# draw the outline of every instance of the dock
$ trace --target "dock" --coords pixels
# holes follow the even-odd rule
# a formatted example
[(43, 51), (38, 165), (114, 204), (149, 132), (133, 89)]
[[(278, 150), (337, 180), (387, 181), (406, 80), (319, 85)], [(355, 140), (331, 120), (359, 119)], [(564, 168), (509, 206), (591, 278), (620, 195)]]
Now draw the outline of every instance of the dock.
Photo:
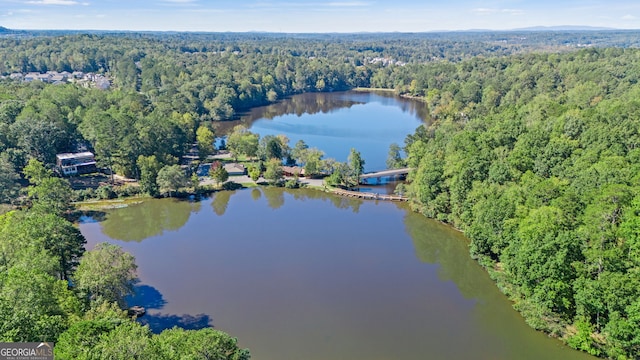
[(403, 196), (397, 195), (392, 195), (373, 193), (363, 192), (351, 191), (340, 189), (332, 189), (332, 193), (342, 196), (357, 198), (371, 200), (396, 201), (408, 201), (408, 198)]

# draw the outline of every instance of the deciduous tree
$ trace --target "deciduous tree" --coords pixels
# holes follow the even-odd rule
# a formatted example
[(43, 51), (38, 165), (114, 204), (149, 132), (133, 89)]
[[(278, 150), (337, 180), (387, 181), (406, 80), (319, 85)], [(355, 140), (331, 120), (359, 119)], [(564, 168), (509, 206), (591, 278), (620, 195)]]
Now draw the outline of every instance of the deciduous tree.
[(196, 139), (198, 146), (198, 150), (200, 159), (206, 159), (208, 155), (212, 154), (214, 151), (214, 146), (215, 136), (208, 126), (201, 125), (197, 130), (196, 135)]
[(101, 243), (96, 245), (94, 249), (85, 253), (81, 260), (73, 278), (76, 286), (79, 291), (87, 295), (88, 300), (96, 301), (117, 302), (123, 309), (125, 306), (125, 297), (133, 293), (133, 286), (137, 280), (135, 258), (130, 254), (125, 252), (118, 246), (106, 243)]
[(177, 191), (181, 188), (187, 186), (187, 180), (186, 176), (184, 172), (179, 165), (173, 165), (169, 166), (164, 166), (158, 173), (157, 178), (157, 182), (159, 189), (161, 193), (168, 193), (171, 198), (172, 193)]

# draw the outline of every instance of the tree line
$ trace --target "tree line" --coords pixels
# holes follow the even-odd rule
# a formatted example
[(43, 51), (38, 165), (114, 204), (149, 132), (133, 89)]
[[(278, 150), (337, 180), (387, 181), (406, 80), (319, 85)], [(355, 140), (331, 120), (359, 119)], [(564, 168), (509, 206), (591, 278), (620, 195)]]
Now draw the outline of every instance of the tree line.
[(589, 49), (570, 54), (531, 54), (506, 58), (474, 59), (465, 62), (394, 71), (389, 76), (406, 76), (406, 91), (421, 97), (429, 104), (434, 124), (420, 128), (406, 139), (407, 162), (413, 169), (409, 192), (414, 209), (429, 217), (444, 221), (464, 231), (471, 241), (471, 253), (484, 265), (503, 291), (509, 295), (530, 325), (563, 339), (572, 347), (597, 355), (621, 359), (635, 359), (640, 352), (640, 186), (638, 175), (640, 168), (640, 133), (638, 69), (638, 50)]

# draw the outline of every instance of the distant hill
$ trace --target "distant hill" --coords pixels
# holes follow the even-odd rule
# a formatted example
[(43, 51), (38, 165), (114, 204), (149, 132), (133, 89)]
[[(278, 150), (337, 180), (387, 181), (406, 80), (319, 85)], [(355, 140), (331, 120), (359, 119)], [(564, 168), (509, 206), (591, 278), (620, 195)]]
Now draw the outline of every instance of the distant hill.
[(18, 31), (4, 27), (0, 26), (0, 36), (7, 35), (20, 35), (25, 33), (25, 31), (18, 30)]
[(513, 29), (515, 31), (599, 31), (614, 30), (618, 30), (618, 29), (607, 27), (599, 27), (572, 25), (563, 25), (559, 26), (541, 26), (521, 28)]

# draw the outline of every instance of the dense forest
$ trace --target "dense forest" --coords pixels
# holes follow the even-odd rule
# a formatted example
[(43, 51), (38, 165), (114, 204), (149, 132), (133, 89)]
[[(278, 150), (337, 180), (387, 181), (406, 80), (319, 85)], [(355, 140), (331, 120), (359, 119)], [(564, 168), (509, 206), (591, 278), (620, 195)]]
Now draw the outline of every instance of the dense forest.
[(640, 351), (640, 188), (638, 174), (640, 167), (640, 128), (638, 71), (640, 52), (636, 50), (608, 49), (600, 50), (591, 49), (567, 54), (534, 54), (505, 58), (475, 59), (456, 64), (445, 64), (390, 72), (389, 77), (412, 78), (409, 91), (426, 99), (435, 123), (428, 128), (422, 128), (407, 139), (408, 163), (417, 170), (412, 173), (410, 189), (414, 208), (427, 216), (447, 222), (464, 231), (471, 240), (471, 252), (490, 272), (505, 293), (511, 297), (531, 326), (565, 338), (571, 346), (593, 354), (618, 358), (636, 358)]
[[(163, 341), (176, 341), (184, 336), (203, 336), (197, 342), (215, 335), (152, 334), (123, 320), (80, 280), (87, 271), (82, 238), (67, 221), (72, 193), (65, 181), (49, 174), (56, 154), (85, 146), (95, 152), (100, 164), (119, 174), (139, 179), (166, 166), (175, 165), (195, 141), (212, 138), (220, 123), (253, 106), (270, 103), (296, 93), (345, 90), (360, 87), (395, 89), (396, 93), (420, 99), (428, 105), (430, 123), (408, 137), (404, 148), (411, 171), (408, 191), (414, 210), (462, 229), (471, 241), (471, 251), (533, 327), (563, 339), (571, 346), (605, 358), (636, 358), (640, 352), (640, 235), (640, 103), (638, 33), (622, 32), (558, 32), (343, 35), (213, 34), (61, 34), (9, 33), (0, 38), (0, 125), (0, 203), (23, 206), (0, 217), (0, 239), (4, 271), (0, 280), (0, 307), (33, 300), (41, 306), (20, 310), (32, 317), (36, 331), (18, 326), (16, 318), (0, 319), (1, 340), (47, 340), (74, 341), (65, 333), (99, 331), (109, 341), (122, 341), (126, 331), (139, 332), (145, 349), (167, 349)], [(16, 81), (8, 77), (13, 73), (53, 71), (105, 73), (113, 82), (112, 90)], [(54, 298), (12, 299), (25, 276), (35, 276), (42, 282), (38, 289), (56, 289)], [(70, 248), (55, 248), (56, 240), (34, 231), (56, 225)], [(78, 279), (78, 287), (66, 288), (67, 279)], [(15, 241), (32, 244), (19, 252)]]

